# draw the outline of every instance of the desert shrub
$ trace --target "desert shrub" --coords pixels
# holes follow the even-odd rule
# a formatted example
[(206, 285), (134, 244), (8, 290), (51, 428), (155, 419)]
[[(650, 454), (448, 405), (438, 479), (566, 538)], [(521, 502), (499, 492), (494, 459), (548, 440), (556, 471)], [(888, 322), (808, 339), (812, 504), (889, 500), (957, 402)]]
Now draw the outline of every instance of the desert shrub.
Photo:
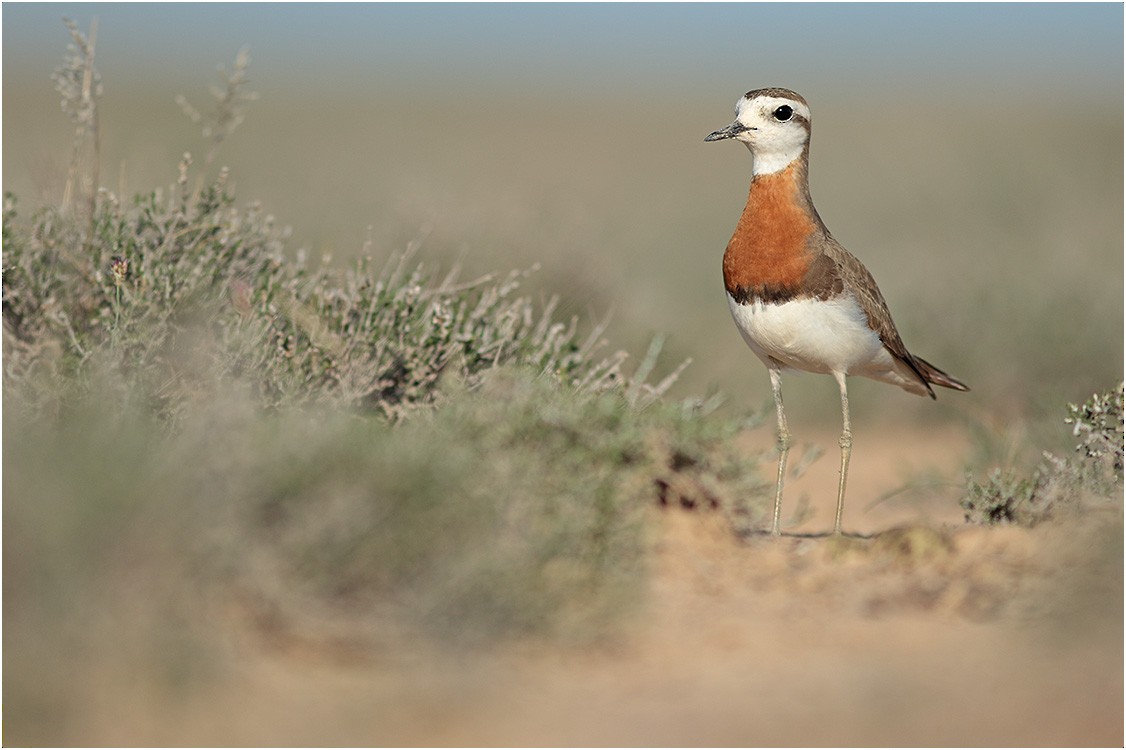
[[(463, 283), (456, 267), (443, 275), (415, 260), (416, 246), (385, 257), (379, 267), (370, 255), (345, 270), (308, 262), (302, 251), (292, 261), (285, 252), (286, 233), (256, 205), (236, 208), (223, 174), (192, 202), (187, 180), (191, 161), (185, 156), (177, 186), (166, 197), (155, 191), (126, 206), (104, 191), (94, 213), (94, 237), (88, 242), (81, 223), (52, 208), (37, 212), (27, 225), (19, 223), (10, 195), (4, 213), (3, 276), (6, 383), (34, 386), (49, 375), (80, 376), (91, 359), (110, 359), (126, 379), (149, 383), (162, 411), (173, 416), (183, 410), (188, 394), (200, 390), (199, 375), (249, 377), (263, 406), (326, 400), (399, 418), (416, 407), (433, 405), (443, 373), (471, 381), (484, 370), (508, 363), (532, 366), (563, 384), (601, 389), (631, 385), (622, 369), (625, 353), (600, 358), (601, 326), (580, 334), (578, 319), (556, 320), (557, 298), (540, 305), (517, 293), (525, 271), (493, 274)], [(194, 373), (181, 365), (184, 349), (206, 349), (206, 373)], [(638, 383), (630, 390), (642, 401), (662, 392), (672, 381), (654, 387)]]
[(1044, 492), (1047, 478), (1039, 467), (1031, 476), (1022, 476), (1016, 472), (994, 468), (983, 483), (967, 476), (967, 492), (961, 502), (967, 522), (988, 525), (1012, 523), (1023, 525), (1033, 525), (1047, 516), (1049, 511)]
[[(640, 412), (618, 394), (584, 395), (531, 371), (493, 370), (479, 391), (459, 395), (426, 419), (411, 421), (392, 433), (372, 421), (343, 421), (305, 433), (296, 451), (296, 431), (265, 428), (281, 442), (280, 450), (261, 453), (267, 464), (249, 475), (269, 478), (229, 507), (238, 508), (234, 525), (256, 551), (237, 560), (259, 559), (261, 569), (239, 569), (237, 578), (280, 619), (309, 627), (309, 612), (348, 614), (356, 625), (392, 614), (442, 641), (458, 643), (529, 634), (571, 637), (596, 632), (638, 601), (643, 591), (648, 522), (661, 486), (675, 476), (735, 513), (758, 487), (745, 471), (731, 470), (739, 458), (723, 448), (731, 423), (703, 417), (699, 409), (661, 405)], [(689, 472), (677, 465), (675, 455), (692, 452), (699, 460)]]
[(1122, 485), (1124, 448), (1123, 411), (1124, 390), (1121, 382), (1118, 387), (1093, 396), (1081, 405), (1069, 404), (1065, 423), (1072, 425), (1072, 434), (1080, 440), (1075, 447), (1076, 456), (1072, 459), (1071, 464), (1083, 483), (1110, 492)]
[(1068, 510), (1074, 510), (1088, 498), (1121, 500), (1123, 476), (1123, 386), (1121, 382), (1116, 388), (1094, 395), (1083, 404), (1068, 404), (1064, 423), (1071, 425), (1073, 436), (1080, 438), (1071, 457), (1058, 457), (1046, 452), (1040, 465), (1028, 476), (1010, 470), (994, 469), (985, 481), (980, 483), (967, 477), (967, 492), (961, 502), (967, 522), (989, 525), (1009, 523), (1031, 526)]

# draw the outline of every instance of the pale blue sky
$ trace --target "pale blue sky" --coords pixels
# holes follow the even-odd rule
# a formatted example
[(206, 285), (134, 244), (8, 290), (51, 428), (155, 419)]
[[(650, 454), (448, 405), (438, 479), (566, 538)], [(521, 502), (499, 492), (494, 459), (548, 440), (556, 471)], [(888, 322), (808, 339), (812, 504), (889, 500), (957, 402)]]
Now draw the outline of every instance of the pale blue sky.
[(195, 80), (248, 44), (255, 63), (257, 89), (265, 93), (284, 87), (378, 80), (384, 84), (448, 81), (450, 98), (457, 99), (459, 85), (626, 87), (648, 87), (658, 97), (662, 87), (693, 86), (703, 81), (736, 91), (748, 85), (816, 79), (850, 82), (1043, 89), (1072, 86), (1084, 92), (1122, 91), (1123, 11), (1122, 4), (758, 4), (289, 4), (5, 3), (3, 7), (3, 59), (6, 75), (39, 74), (56, 66), (67, 41), (60, 17), (69, 16), (87, 28), (92, 17), (99, 17), (99, 61), (105, 78), (120, 85), (147, 77), (161, 82), (172, 76)]

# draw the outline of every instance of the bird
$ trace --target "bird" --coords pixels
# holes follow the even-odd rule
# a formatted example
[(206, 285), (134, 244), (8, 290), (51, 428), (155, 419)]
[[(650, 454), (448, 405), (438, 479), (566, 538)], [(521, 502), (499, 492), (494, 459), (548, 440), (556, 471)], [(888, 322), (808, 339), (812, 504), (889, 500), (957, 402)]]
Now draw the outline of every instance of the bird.
[(730, 311), (745, 342), (768, 369), (777, 419), (778, 462), (771, 534), (778, 537), (787, 456), (791, 443), (782, 397), (781, 372), (790, 369), (831, 375), (839, 386), (842, 415), (841, 456), (833, 536), (842, 535), (842, 518), (852, 439), (846, 378), (853, 374), (898, 386), (912, 394), (936, 398), (933, 385), (968, 392), (969, 386), (907, 350), (896, 328), (886, 302), (869, 270), (832, 236), (813, 205), (808, 182), (811, 115), (807, 100), (791, 89), (772, 87), (750, 90), (736, 101), (734, 122), (705, 136), (706, 143), (731, 139), (742, 142), (752, 154), (751, 182), (746, 204), (723, 256), (722, 272)]

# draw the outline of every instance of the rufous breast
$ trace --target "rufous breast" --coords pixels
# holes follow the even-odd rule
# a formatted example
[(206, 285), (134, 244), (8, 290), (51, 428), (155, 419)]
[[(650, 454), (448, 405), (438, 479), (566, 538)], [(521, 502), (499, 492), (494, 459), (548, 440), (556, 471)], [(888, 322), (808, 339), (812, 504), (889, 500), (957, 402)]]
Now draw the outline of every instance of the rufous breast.
[(799, 162), (775, 173), (756, 176), (752, 181), (746, 205), (724, 254), (723, 271), (726, 289), (737, 302), (783, 300), (797, 295), (816, 256), (809, 243), (819, 228), (808, 207), (803, 188), (803, 174)]

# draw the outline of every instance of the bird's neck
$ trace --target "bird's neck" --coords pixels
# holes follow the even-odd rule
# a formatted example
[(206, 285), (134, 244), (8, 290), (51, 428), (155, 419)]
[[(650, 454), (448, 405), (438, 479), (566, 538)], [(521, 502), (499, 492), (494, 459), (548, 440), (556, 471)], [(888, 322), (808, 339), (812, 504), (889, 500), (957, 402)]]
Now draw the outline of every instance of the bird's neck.
[(767, 151), (756, 152), (751, 144), (746, 144), (752, 155), (752, 176), (764, 176), (778, 173), (784, 171), (797, 162), (808, 163), (809, 141), (807, 140), (802, 144), (797, 144), (787, 148), (777, 148)]

